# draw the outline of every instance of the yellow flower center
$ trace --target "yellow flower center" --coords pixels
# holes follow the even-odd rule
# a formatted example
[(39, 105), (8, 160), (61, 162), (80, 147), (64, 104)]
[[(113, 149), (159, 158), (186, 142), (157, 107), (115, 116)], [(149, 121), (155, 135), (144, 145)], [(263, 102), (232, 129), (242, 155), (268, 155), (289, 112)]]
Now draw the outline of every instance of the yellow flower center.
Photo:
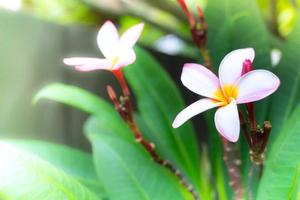
[(222, 87), (224, 88), (218, 88), (218, 89), (214, 94), (214, 98), (216, 102), (220, 102), (222, 103), (221, 106), (224, 106), (230, 103), (231, 99), (231, 98), (236, 99), (238, 95), (238, 88), (236, 86), (232, 85), (226, 85)]
[(117, 56), (111, 60), (112, 62), (111, 68), (109, 69), (113, 70), (119, 59)]

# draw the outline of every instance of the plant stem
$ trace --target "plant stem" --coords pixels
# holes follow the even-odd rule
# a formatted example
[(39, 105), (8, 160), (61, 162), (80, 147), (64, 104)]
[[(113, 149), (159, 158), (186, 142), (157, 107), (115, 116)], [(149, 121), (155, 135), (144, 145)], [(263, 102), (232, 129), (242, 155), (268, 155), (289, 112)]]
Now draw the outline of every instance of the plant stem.
[(239, 167), (238, 167), (233, 163), (232, 162), (231, 155), (232, 149), (229, 142), (226, 139), (222, 138), (221, 138), (223, 143), (224, 151), (224, 156), (223, 158), (226, 165), (227, 166), (230, 179), (230, 181), (229, 185), (233, 188), (234, 192), (234, 199), (237, 200), (242, 200), (243, 198), (243, 189), (240, 174), (241, 174), (240, 171)]
[(165, 167), (179, 179), (181, 184), (190, 192), (195, 200), (199, 200), (198, 194), (196, 192), (194, 188), (187, 180), (181, 172), (180, 170), (179, 170), (167, 160), (162, 159), (157, 153), (155, 150), (155, 145), (152, 143), (150, 143), (146, 140), (143, 137), (135, 123), (130, 123), (130, 125), (129, 125), (135, 136), (136, 140), (136, 142), (141, 144), (148, 152), (151, 156), (154, 161), (160, 165), (164, 166)]
[(214, 69), (209, 51), (206, 45), (207, 41), (207, 26), (204, 14), (200, 6), (196, 6), (197, 10), (197, 18), (195, 18), (188, 8), (186, 3), (185, 0), (177, 0), (177, 1), (181, 7), (181, 8), (185, 14), (188, 20), (193, 41), (196, 47), (198, 47), (203, 58), (205, 64), (203, 65), (212, 71), (214, 71)]
[(204, 62), (205, 66), (209, 69), (214, 72), (214, 69), (211, 58), (210, 53), (206, 46), (202, 47), (200, 47), (200, 51), (202, 55)]
[(248, 193), (248, 198), (249, 200), (253, 200), (253, 186), (252, 188), (253, 183), (254, 171), (254, 167), (255, 167), (253, 163), (251, 161), (250, 167), (248, 173), (248, 191), (247, 189)]
[(255, 132), (257, 128), (256, 125), (256, 121), (254, 113), (254, 106), (253, 102), (249, 102), (251, 103), (247, 103), (246, 106), (247, 110), (249, 115), (250, 127), (251, 132)]
[(118, 81), (121, 87), (124, 97), (125, 97), (129, 98), (130, 96), (130, 92), (127, 84), (125, 80), (122, 72), (121, 69), (116, 69), (118, 70), (113, 70), (112, 73), (114, 74)]
[(252, 148), (252, 144), (251, 139), (248, 132), (247, 125), (245, 118), (242, 112), (239, 109), (238, 113), (239, 112), (240, 125), (242, 129), (242, 132), (250, 149)]
[(265, 121), (264, 123), (263, 132), (264, 133), (263, 137), (263, 141), (261, 145), (260, 152), (260, 153), (264, 153), (269, 137), (272, 127), (270, 122), (269, 121)]

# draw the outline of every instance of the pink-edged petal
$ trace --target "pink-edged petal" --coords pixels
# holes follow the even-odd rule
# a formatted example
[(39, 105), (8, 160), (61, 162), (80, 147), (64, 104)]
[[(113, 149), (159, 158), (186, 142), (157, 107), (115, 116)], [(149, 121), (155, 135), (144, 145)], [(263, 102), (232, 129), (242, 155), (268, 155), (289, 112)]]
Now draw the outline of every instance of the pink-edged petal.
[(77, 66), (89, 64), (96, 65), (101, 64), (99, 65), (104, 64), (104, 65), (109, 62), (108, 60), (104, 59), (95, 58), (83, 57), (74, 57), (70, 58), (64, 58), (63, 60), (64, 64), (73, 66)]
[(99, 31), (97, 36), (97, 40), (98, 46), (105, 58), (110, 59), (111, 59), (115, 58), (117, 54), (117, 50), (118, 46), (119, 38), (118, 32), (114, 24), (110, 21), (106, 21), (101, 27)]
[(112, 65), (111, 61), (104, 59), (93, 58), (79, 57), (76, 57), (72, 58), (66, 58), (62, 61), (67, 65), (75, 66), (76, 69), (80, 71), (90, 71), (102, 69), (107, 69), (109, 70), (112, 66)]
[(264, 98), (276, 91), (280, 84), (280, 81), (278, 77), (271, 72), (266, 70), (255, 70), (246, 74), (241, 77), (237, 84), (238, 94), (236, 102), (240, 104), (242, 103), (246, 103), (256, 101)]
[(113, 68), (115, 70), (126, 66), (131, 64), (136, 60), (136, 56), (134, 51), (132, 50), (134, 49), (130, 49), (125, 52), (124, 52), (122, 56), (120, 57), (119, 58), (115, 64)]
[(255, 53), (253, 48), (247, 48), (243, 49), (239, 49), (232, 51), (225, 56), (221, 62), (219, 69), (219, 77), (221, 85), (233, 85), (241, 76), (243, 68), (243, 62), (247, 59), (253, 62), (254, 56), (255, 58)]
[(215, 93), (218, 89), (220, 86), (219, 81), (215, 74), (200, 64), (188, 63), (184, 65), (181, 77), (181, 80), (184, 86), (185, 86), (190, 90), (202, 96), (213, 98), (215, 97)]
[(174, 129), (180, 126), (188, 120), (194, 116), (209, 109), (216, 107), (220, 105), (220, 103), (207, 98), (205, 98), (200, 100), (199, 100), (190, 105), (180, 112), (176, 117), (172, 125)]
[(133, 49), (132, 48), (139, 38), (142, 32), (144, 25), (143, 23), (140, 23), (131, 27), (125, 32), (124, 33), (120, 38), (120, 40), (118, 46), (119, 55), (122, 56), (123, 53), (128, 51), (129, 49)]
[(215, 114), (215, 124), (218, 131), (222, 136), (231, 142), (235, 142), (239, 139), (240, 125), (238, 111), (237, 106), (235, 100), (232, 99), (230, 103), (230, 104), (227, 105), (223, 107), (218, 108)]
[(94, 65), (83, 65), (81, 66), (75, 66), (75, 69), (78, 71), (86, 72), (90, 71), (103, 70), (111, 70), (112, 65), (111, 67), (111, 65), (107, 66), (99, 65), (98, 66)]

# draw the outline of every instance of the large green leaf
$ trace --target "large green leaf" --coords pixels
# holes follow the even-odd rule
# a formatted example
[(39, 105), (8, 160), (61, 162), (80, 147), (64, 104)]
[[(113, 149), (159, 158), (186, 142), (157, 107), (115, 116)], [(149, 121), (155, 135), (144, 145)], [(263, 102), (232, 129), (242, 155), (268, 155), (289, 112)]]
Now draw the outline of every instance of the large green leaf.
[(89, 119), (85, 126), (85, 131), (93, 146), (94, 158), (96, 166), (97, 172), (103, 181), (103, 185), (110, 199), (129, 199), (133, 200), (148, 199), (188, 199), (192, 198), (187, 193), (179, 184), (178, 180), (164, 168), (154, 163), (147, 152), (140, 145), (136, 143), (128, 127), (118, 118), (114, 120), (117, 123), (109, 123), (107, 116), (111, 114), (102, 109), (104, 113), (103, 114)]
[(281, 81), (281, 86), (272, 99), (271, 107), (269, 117), (272, 123), (272, 132), (270, 140), (273, 141), (275, 140), (283, 125), (288, 118), (297, 103), (299, 103), (300, 97), (299, 87), (300, 85), (300, 51), (299, 53), (300, 45), (300, 39), (299, 41), (300, 33), (300, 16), (293, 31), (289, 37), (286, 43), (282, 49), (282, 59), (277, 67), (276, 71)]
[(34, 104), (35, 103), (41, 99), (46, 98), (44, 99), (49, 99), (63, 103), (72, 106), (88, 113), (96, 115), (101, 114), (101, 110), (103, 106), (107, 107), (108, 102), (107, 104), (106, 102), (95, 95), (83, 89), (74, 86), (58, 83), (53, 83), (41, 89), (36, 95), (33, 100)]
[(99, 175), (106, 179), (104, 184), (110, 198), (119, 200), (124, 199), (140, 200), (145, 199), (149, 200), (170, 199), (192, 199), (188, 197), (186, 192), (184, 193), (175, 177), (168, 172), (163, 168), (153, 162), (149, 155), (138, 145), (132, 142), (127, 141), (107, 132), (102, 131), (102, 134), (89, 134), (90, 141), (92, 142), (95, 162)]
[(95, 200), (100, 198), (74, 178), (68, 175), (64, 172), (48, 162), (32, 154), (23, 151), (10, 144), (4, 142), (0, 142), (0, 198), (4, 200), (30, 200), (53, 199), (83, 200), (81, 199), (90, 200)]
[(183, 102), (176, 87), (173, 82), (167, 74), (162, 68), (160, 64), (153, 59), (150, 55), (140, 48), (136, 48), (137, 58), (135, 63), (125, 69), (125, 74), (128, 81), (133, 90), (138, 102), (138, 110), (145, 123), (152, 133), (147, 135), (156, 145), (158, 150), (165, 159), (169, 159), (180, 168), (201, 191), (204, 196), (205, 194), (202, 186), (207, 184), (207, 182), (201, 186), (200, 172), (199, 168), (200, 164), (199, 159), (199, 154), (194, 131), (191, 125), (188, 123), (177, 129), (173, 129), (171, 125), (175, 117), (184, 107)]
[(33, 102), (36, 102), (42, 99), (48, 99), (52, 100), (69, 105), (91, 114), (103, 117), (104, 115), (105, 124), (106, 126), (113, 127), (117, 130), (116, 131), (125, 137), (130, 138), (131, 134), (123, 131), (123, 127), (118, 124), (124, 124), (124, 123), (115, 110), (109, 103), (104, 100), (85, 90), (74, 86), (58, 83), (53, 84), (49, 85), (39, 91), (38, 93), (34, 98)]
[[(85, 90), (74, 86), (63, 84), (56, 83), (45, 87), (35, 96), (34, 101), (35, 103), (39, 100), (44, 98), (49, 99), (72, 106), (86, 112), (91, 114), (97, 116), (102, 119), (106, 127), (114, 128), (114, 131), (120, 135), (118, 136), (132, 140), (132, 134), (125, 125), (123, 121), (119, 116), (114, 107), (104, 100)], [(126, 131), (123, 130), (126, 129)]]
[(57, 168), (63, 171), (74, 178), (79, 181), (100, 196), (103, 197), (105, 196), (103, 189), (98, 179), (94, 166), (93, 160), (91, 155), (82, 151), (75, 149), (62, 145), (52, 143), (43, 141), (31, 140), (6, 140), (4, 141), (15, 146), (27, 152), (29, 152), (50, 163)]
[(279, 136), (271, 147), (270, 153), (268, 159), (266, 163), (266, 167), (261, 181), (258, 194), (258, 200), (269, 200), (294, 199), (293, 196), (298, 195), (300, 187), (299, 188), (300, 178), (299, 172), (300, 168), (300, 153), (299, 149), (300, 139), (300, 124), (299, 119), (300, 111), (300, 107), (299, 105), (285, 124)]

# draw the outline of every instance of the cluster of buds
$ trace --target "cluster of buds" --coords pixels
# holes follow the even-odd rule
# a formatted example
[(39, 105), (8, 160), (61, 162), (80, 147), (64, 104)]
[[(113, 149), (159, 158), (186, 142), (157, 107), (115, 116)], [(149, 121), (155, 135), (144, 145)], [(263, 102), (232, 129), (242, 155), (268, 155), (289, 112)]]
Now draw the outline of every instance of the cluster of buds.
[(129, 123), (133, 121), (133, 117), (130, 100), (130, 94), (129, 89), (126, 83), (121, 70), (113, 70), (112, 73), (114, 74), (118, 81), (123, 93), (123, 95), (121, 95), (118, 99), (116, 93), (112, 86), (110, 85), (107, 86), (107, 92), (116, 109), (124, 121)]
[(196, 19), (192, 13), (191, 13), (186, 4), (185, 0), (178, 0), (178, 2), (187, 17), (189, 23), (190, 29), (192, 36), (194, 42), (196, 46), (200, 48), (204, 48), (206, 46), (207, 36), (207, 26), (203, 12), (200, 6), (197, 6), (197, 17)]
[[(265, 121), (261, 129), (256, 122), (254, 111), (254, 104), (255, 103), (251, 102), (246, 104), (246, 107), (248, 115), (248, 124), (242, 112), (240, 110), (239, 113), (242, 130), (248, 145), (250, 149), (250, 158), (253, 163), (257, 165), (261, 165), (264, 163), (265, 157), (265, 151), (268, 141), (272, 126), (270, 121)], [(242, 75), (243, 75), (253, 70), (252, 64), (252, 60), (247, 59), (243, 62), (243, 66)], [(246, 125), (249, 124), (249, 127)]]

